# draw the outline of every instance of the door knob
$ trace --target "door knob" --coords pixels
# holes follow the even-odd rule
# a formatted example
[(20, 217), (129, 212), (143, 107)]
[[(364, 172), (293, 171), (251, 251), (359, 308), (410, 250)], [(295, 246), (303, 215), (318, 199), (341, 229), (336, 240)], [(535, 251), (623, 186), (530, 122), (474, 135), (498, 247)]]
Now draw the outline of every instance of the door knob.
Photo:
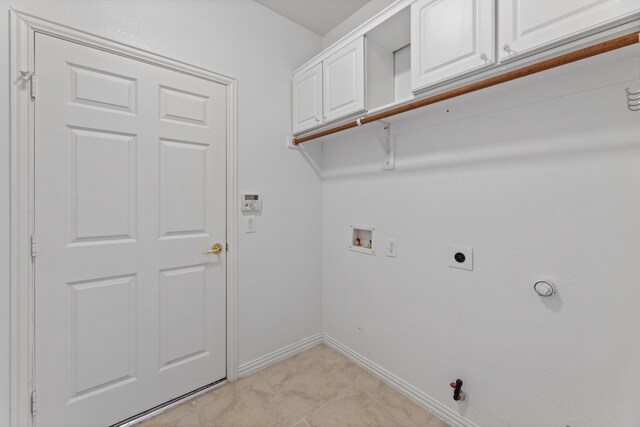
[(208, 250), (203, 253), (206, 254), (217, 254), (221, 253), (223, 248), (222, 244), (218, 243), (216, 243)]

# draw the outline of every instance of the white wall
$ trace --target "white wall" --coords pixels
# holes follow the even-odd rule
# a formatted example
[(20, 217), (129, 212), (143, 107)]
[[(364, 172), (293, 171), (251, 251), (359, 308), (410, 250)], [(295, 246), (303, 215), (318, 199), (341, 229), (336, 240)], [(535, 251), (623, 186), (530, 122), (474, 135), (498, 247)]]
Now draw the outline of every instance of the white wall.
[(326, 48), (375, 15), (382, 10), (396, 1), (397, 0), (371, 0), (353, 14), (347, 18), (326, 34), (323, 38), (322, 42), (323, 48)]
[(290, 132), (290, 73), (320, 50), (321, 38), (250, 0), (139, 0), (135, 1), (119, 0), (2, 0), (4, 14), (0, 34), (0, 125), (0, 276), (0, 427), (8, 424), (9, 367), (8, 363), (9, 321), (8, 162), (9, 151), (8, 132), (8, 11), (10, 7), (119, 41), (233, 76), (239, 80), (239, 188), (241, 192), (259, 191), (264, 197), (264, 210), (257, 223), (257, 234), (239, 234), (239, 355), (241, 364), (321, 331), (320, 294), (320, 246), (303, 242), (320, 242), (320, 179), (307, 162), (285, 147), (285, 138)]
[[(640, 304), (640, 115), (627, 111), (623, 87), (640, 85), (637, 53), (630, 61), (603, 63), (585, 72), (581, 66), (571, 66), (426, 109), (390, 124), (397, 141), (396, 171), (382, 172), (383, 151), (375, 140), (368, 140), (365, 128), (323, 141), (323, 332), (388, 370), (480, 427), (640, 426), (640, 324), (637, 317)], [(375, 256), (349, 252), (349, 224), (376, 225), (379, 246)], [(449, 244), (474, 247), (474, 272), (448, 268)], [(557, 283), (558, 294), (545, 300), (534, 293), (533, 283), (544, 278)], [(449, 382), (462, 377), (468, 400), (454, 403)], [(386, 238), (398, 238), (398, 259), (385, 257), (383, 247)]]

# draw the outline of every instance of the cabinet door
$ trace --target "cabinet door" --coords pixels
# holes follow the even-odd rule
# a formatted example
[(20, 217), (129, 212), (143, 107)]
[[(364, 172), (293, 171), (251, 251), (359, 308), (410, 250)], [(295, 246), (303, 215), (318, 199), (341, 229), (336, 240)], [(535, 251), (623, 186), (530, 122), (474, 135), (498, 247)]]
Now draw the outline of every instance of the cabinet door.
[(364, 37), (361, 37), (328, 57), (323, 63), (323, 90), (324, 120), (329, 121), (362, 111), (366, 108), (365, 101), (364, 48)]
[(292, 85), (292, 129), (294, 134), (303, 132), (319, 126), (323, 123), (322, 116), (322, 62), (312, 68), (300, 74), (293, 76)]
[(518, 57), (552, 47), (570, 39), (611, 26), (622, 20), (640, 16), (640, 0), (499, 0), (499, 53), (501, 62), (510, 57)]
[(494, 14), (495, 0), (419, 0), (411, 5), (412, 88), (414, 92), (435, 84), (495, 63), (494, 35), (495, 31)]

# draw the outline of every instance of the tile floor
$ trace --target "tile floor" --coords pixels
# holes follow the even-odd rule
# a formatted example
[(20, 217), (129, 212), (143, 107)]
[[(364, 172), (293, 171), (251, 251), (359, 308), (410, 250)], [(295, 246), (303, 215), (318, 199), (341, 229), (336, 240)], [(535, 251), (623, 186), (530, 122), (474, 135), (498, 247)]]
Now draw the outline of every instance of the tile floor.
[(223, 386), (143, 423), (138, 427), (265, 427), (269, 426), (304, 427), (366, 426), (371, 427), (444, 427), (448, 425), (327, 346), (321, 344), (299, 354), (232, 383)]

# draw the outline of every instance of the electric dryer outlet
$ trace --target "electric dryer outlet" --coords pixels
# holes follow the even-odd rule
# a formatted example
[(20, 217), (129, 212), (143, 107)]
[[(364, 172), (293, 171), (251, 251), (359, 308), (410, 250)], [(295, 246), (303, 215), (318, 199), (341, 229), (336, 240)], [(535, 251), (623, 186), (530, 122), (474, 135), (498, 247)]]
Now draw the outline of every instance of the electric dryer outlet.
[(473, 248), (469, 247), (465, 247), (455, 246), (449, 245), (449, 267), (454, 268), (467, 270), (472, 271), (473, 269)]

